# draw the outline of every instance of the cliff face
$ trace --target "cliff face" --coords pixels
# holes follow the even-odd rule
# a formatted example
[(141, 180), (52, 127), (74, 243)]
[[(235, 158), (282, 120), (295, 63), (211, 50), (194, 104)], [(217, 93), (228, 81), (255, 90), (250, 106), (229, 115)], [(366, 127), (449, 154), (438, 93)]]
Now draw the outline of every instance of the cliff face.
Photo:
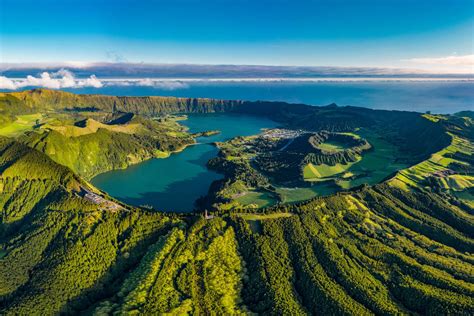
[(199, 98), (187, 98), (165, 97), (152, 96), (148, 97), (122, 97), (99, 95), (80, 95), (67, 92), (41, 89), (35, 89), (27, 91), (7, 93), (0, 93), (0, 110), (5, 110), (14, 111), (21, 103), (22, 109), (18, 108), (19, 113), (25, 114), (25, 110), (52, 110), (81, 109), (96, 109), (111, 112), (116, 111), (129, 112), (137, 114), (152, 115), (181, 112), (186, 113), (198, 113), (221, 112), (231, 111), (237, 105), (241, 104), (241, 101), (233, 101)]

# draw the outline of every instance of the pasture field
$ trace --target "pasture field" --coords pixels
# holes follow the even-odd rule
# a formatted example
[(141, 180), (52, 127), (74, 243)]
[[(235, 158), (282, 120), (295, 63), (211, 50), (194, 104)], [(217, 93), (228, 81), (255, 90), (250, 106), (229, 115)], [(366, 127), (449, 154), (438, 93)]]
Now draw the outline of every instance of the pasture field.
[(319, 165), (315, 165), (309, 162), (303, 169), (303, 176), (305, 181), (319, 181), (323, 178), (329, 178), (344, 172), (350, 168), (354, 163), (342, 164), (337, 163), (336, 165), (332, 166), (324, 164)]
[[(370, 184), (378, 183), (391, 174), (409, 166), (405, 163), (398, 162), (396, 158), (402, 157), (402, 154), (396, 146), (381, 138), (376, 132), (365, 129), (360, 129), (353, 133), (345, 133), (352, 136), (364, 138), (372, 145), (373, 149), (364, 153), (359, 160), (353, 163), (345, 164), (337, 164), (333, 166), (322, 164), (321, 165), (307, 164), (303, 169), (303, 177), (305, 181), (316, 183), (325, 180), (336, 180), (336, 185), (343, 189), (348, 189), (365, 183)], [(319, 183), (314, 185), (319, 187)]]
[(256, 206), (256, 208), (260, 208), (269, 206), (274, 204), (275, 203), (275, 199), (269, 194), (271, 193), (264, 192), (250, 191), (236, 198), (235, 201), (239, 203), (240, 205), (248, 207), (251, 206)]
[(37, 120), (41, 120), (43, 118), (43, 114), (37, 113), (38, 114), (19, 115), (15, 121), (7, 125), (0, 129), (0, 136), (13, 137), (18, 136), (24, 133), (33, 129), (37, 122)]
[(370, 185), (382, 181), (384, 178), (397, 171), (408, 167), (409, 164), (398, 162), (396, 158), (404, 157), (403, 155), (396, 146), (381, 138), (376, 132), (365, 129), (361, 129), (356, 132), (359, 136), (364, 138), (373, 146), (373, 150), (366, 152), (359, 161), (353, 164), (348, 168), (346, 169), (348, 173), (360, 176), (353, 179), (346, 179), (343, 181), (338, 181), (338, 183), (342, 188), (346, 189), (366, 183)]
[(373, 146), (373, 150), (364, 154), (362, 159), (349, 168), (348, 171), (354, 174), (364, 174), (368, 175), (351, 181), (351, 187), (359, 185), (363, 183), (374, 184), (379, 182), (389, 175), (408, 166), (407, 164), (397, 162), (396, 158), (402, 157), (403, 155), (396, 146), (381, 138), (379, 135), (372, 131), (365, 129), (360, 129), (357, 133), (364, 138)]
[(280, 196), (283, 203), (292, 203), (301, 201), (308, 200), (315, 197), (320, 196), (328, 195), (335, 192), (338, 189), (332, 183), (328, 182), (322, 182), (312, 187), (286, 188), (280, 187), (276, 191)]
[(96, 133), (100, 129), (106, 129), (113, 132), (119, 132), (129, 134), (134, 134), (140, 131), (144, 127), (140, 124), (113, 125), (104, 124), (93, 119), (87, 119), (85, 126), (81, 127), (72, 125), (62, 125), (58, 126), (52, 125), (45, 125), (44, 128), (49, 128), (58, 132), (62, 134), (67, 137), (77, 137), (90, 134)]
[(343, 151), (349, 147), (345, 144), (344, 143), (333, 140), (326, 140), (326, 141), (318, 145), (318, 149), (319, 148), (322, 150), (333, 152)]
[(456, 175), (452, 175), (442, 178), (434, 178), (437, 180), (437, 184), (442, 188), (446, 190), (461, 191), (462, 191), (469, 188), (474, 187), (474, 176), (466, 175), (454, 174)]

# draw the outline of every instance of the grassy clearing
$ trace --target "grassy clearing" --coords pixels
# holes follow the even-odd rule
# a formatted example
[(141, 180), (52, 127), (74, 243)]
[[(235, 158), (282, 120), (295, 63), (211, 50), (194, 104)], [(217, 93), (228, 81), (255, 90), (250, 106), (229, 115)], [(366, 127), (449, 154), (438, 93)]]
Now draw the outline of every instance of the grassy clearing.
[(107, 125), (92, 119), (87, 119), (85, 127), (80, 127), (72, 125), (65, 125), (59, 126), (49, 125), (45, 125), (44, 128), (48, 128), (56, 131), (62, 134), (67, 137), (77, 137), (90, 134), (96, 133), (98, 129), (102, 128), (114, 132), (118, 132), (130, 134), (134, 134), (140, 131), (144, 127), (140, 124), (113, 125)]
[(0, 129), (0, 136), (13, 137), (18, 136), (28, 131), (34, 130), (33, 129), (39, 120), (40, 122), (43, 118), (42, 114), (39, 113), (37, 114), (21, 115), (17, 116), (17, 120), (9, 124)]
[(292, 203), (311, 199), (318, 196), (322, 196), (331, 194), (335, 192), (337, 188), (330, 183), (324, 182), (323, 183), (319, 183), (311, 187), (293, 188), (277, 188), (276, 192), (279, 194), (283, 203)]
[(403, 155), (396, 146), (383, 139), (376, 133), (372, 131), (364, 129), (360, 129), (357, 133), (364, 138), (373, 146), (373, 150), (364, 154), (361, 160), (353, 164), (347, 171), (355, 175), (360, 175), (356, 179), (350, 180), (347, 183), (341, 182), (347, 188), (353, 187), (364, 183), (371, 184), (378, 183), (391, 174), (409, 166), (405, 163), (400, 163), (396, 161), (396, 158), (402, 157)]
[(335, 152), (342, 151), (350, 147), (347, 146), (347, 145), (341, 142), (336, 141), (332, 140), (328, 140), (318, 145), (318, 147), (319, 149), (331, 152)]
[(350, 168), (354, 163), (342, 164), (337, 164), (333, 166), (327, 165), (326, 164), (316, 165), (309, 163), (303, 169), (303, 176), (305, 181), (318, 181), (322, 178), (328, 178), (344, 172)]
[(469, 188), (474, 187), (474, 176), (464, 175), (455, 174), (444, 178), (434, 178), (437, 180), (437, 184), (442, 188), (446, 190), (462, 191)]
[(373, 150), (367, 152), (356, 162), (344, 165), (338, 163), (334, 166), (309, 164), (304, 167), (303, 172), (304, 181), (317, 182), (327, 180), (336, 180), (336, 185), (343, 189), (348, 189), (365, 183), (370, 184), (374, 184), (380, 182), (389, 175), (408, 166), (406, 163), (397, 163), (396, 158), (403, 156), (396, 146), (383, 139), (374, 131), (364, 129), (360, 129), (355, 133), (343, 133), (355, 137), (364, 137), (373, 146)]
[(170, 155), (170, 153), (168, 152), (157, 150), (155, 152), (155, 158), (168, 158)]
[(260, 208), (269, 206), (274, 204), (275, 200), (269, 193), (265, 192), (250, 191), (246, 193), (236, 198), (235, 197), (235, 201), (239, 203), (241, 205), (247, 207)]
[[(354, 132), (341, 132), (339, 133), (338, 134), (350, 136), (356, 139), (360, 139), (362, 137)], [(356, 132), (359, 132), (360, 130), (360, 128), (358, 128), (357, 127)]]
[(337, 179), (335, 182), (339, 187), (346, 190), (351, 188), (353, 185), (354, 181), (350, 180), (345, 180)]
[(345, 172), (347, 173), (344, 173), (341, 177), (345, 179), (348, 178), (350, 178), (354, 176), (354, 173), (350, 172)]
[(446, 120), (446, 118), (444, 116), (440, 115), (424, 114), (421, 116), (423, 117), (430, 121), (435, 122), (435, 123), (440, 121), (441, 120)]

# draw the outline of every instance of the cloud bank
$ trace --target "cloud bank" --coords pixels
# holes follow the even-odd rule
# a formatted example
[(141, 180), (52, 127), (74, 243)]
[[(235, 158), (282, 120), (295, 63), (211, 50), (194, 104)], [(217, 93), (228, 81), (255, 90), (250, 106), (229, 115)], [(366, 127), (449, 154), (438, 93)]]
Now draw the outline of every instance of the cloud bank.
[(183, 82), (187, 79), (161, 79), (145, 78), (141, 78), (131, 79), (124, 78), (120, 79), (108, 79), (102, 80), (106, 86), (134, 86), (151, 87), (164, 90), (168, 90), (185, 89), (190, 87), (186, 82)]
[(60, 69), (59, 71), (51, 73), (46, 72), (42, 72), (39, 77), (35, 77), (29, 74), (25, 79), (11, 79), (5, 76), (0, 76), (0, 89), (15, 90), (26, 87), (39, 87), (52, 89), (73, 88), (90, 87), (99, 88), (103, 87), (103, 84), (94, 74), (84, 79), (76, 79), (73, 74), (73, 73), (65, 69)]
[(374, 75), (366, 75), (364, 76), (360, 73), (349, 75), (331, 77), (327, 75), (325, 76), (309, 77), (305, 76), (299, 77), (287, 77), (283, 76), (277, 77), (201, 77), (163, 78), (143, 77), (97, 78), (95, 74), (86, 73), (88, 74), (81, 73), (82, 77), (78, 77), (74, 73), (67, 69), (62, 68), (54, 72), (42, 71), (39, 76), (26, 75), (24, 78), (0, 76), (0, 90), (16, 90), (29, 87), (36, 87), (52, 89), (96, 88), (118, 86), (127, 87), (131, 86), (142, 87), (148, 87), (163, 90), (170, 90), (185, 89), (189, 88), (191, 84), (201, 84), (238, 82), (242, 83), (249, 82), (257, 83), (270, 82), (340, 82), (383, 81), (473, 81), (472, 76), (443, 76), (445, 77), (416, 75), (409, 76), (405, 75), (380, 76)]
[(75, 88), (82, 88), (86, 87), (99, 88), (106, 86), (139, 86), (152, 87), (164, 90), (184, 89), (189, 87), (188, 84), (179, 80), (165, 80), (145, 78), (132, 80), (124, 78), (125, 79), (118, 79), (100, 80), (93, 74), (86, 78), (77, 79), (71, 71), (65, 69), (61, 69), (56, 72), (42, 72), (38, 78), (31, 75), (26, 76), (26, 78), (9, 78), (5, 76), (0, 76), (0, 89), (9, 90), (15, 90), (27, 87), (38, 87), (52, 89)]

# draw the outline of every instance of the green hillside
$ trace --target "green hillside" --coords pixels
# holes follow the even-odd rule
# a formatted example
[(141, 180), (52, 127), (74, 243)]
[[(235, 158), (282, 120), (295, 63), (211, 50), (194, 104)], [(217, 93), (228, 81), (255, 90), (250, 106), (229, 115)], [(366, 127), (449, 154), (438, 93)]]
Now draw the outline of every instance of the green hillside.
[(167, 153), (181, 150), (188, 145), (194, 143), (193, 136), (182, 132), (184, 128), (173, 121), (159, 123), (151, 119), (138, 117), (125, 124), (115, 125), (108, 125), (89, 119), (85, 122), (83, 127), (72, 125), (42, 125), (39, 131), (22, 136), (19, 140), (31, 147), (45, 153), (55, 161), (70, 168), (75, 172), (88, 179), (100, 173), (115, 169), (120, 169), (153, 157), (161, 157)]
[[(0, 315), (222, 315), (245, 314), (280, 315), (474, 315), (474, 223), (472, 201), (474, 182), (474, 125), (469, 118), (448, 115), (434, 121), (417, 113), (332, 107), (317, 108), (279, 103), (272, 103), (162, 98), (120, 98), (100, 96), (83, 96), (47, 90), (35, 90), (1, 95), (0, 120), (3, 127), (17, 124), (28, 126), (0, 137)], [(384, 180), (376, 173), (374, 185), (362, 185), (333, 194), (293, 203), (281, 203), (289, 188), (276, 187), (272, 178), (256, 165), (259, 153), (277, 151), (283, 156), (287, 149), (299, 153), (302, 147), (293, 147), (287, 140), (264, 141), (260, 136), (242, 137), (218, 144), (220, 154), (208, 164), (223, 174), (225, 179), (213, 184), (204, 204), (219, 204), (228, 208), (215, 208), (205, 216), (200, 212), (189, 214), (161, 213), (126, 205), (91, 186), (86, 180), (95, 174), (179, 149), (195, 140), (170, 115), (155, 119), (155, 110), (171, 113), (199, 111), (234, 111), (272, 117), (290, 130), (341, 133), (366, 139), (374, 148), (357, 154), (367, 164), (338, 172), (345, 181), (358, 181), (353, 176), (366, 170), (366, 166), (395, 155), (398, 160), (388, 161)], [(347, 148), (337, 140), (322, 149), (332, 154), (344, 152)], [(41, 121), (29, 126), (30, 120), (18, 116), (39, 113)], [(114, 110), (116, 106), (127, 106), (127, 114)], [(302, 182), (305, 170), (297, 168)]]

